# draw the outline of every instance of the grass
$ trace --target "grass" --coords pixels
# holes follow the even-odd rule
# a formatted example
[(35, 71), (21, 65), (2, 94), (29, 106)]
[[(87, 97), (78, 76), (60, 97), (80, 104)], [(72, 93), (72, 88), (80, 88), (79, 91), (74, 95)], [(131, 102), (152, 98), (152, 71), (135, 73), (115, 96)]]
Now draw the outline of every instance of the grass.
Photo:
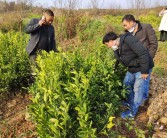
[(159, 77), (167, 76), (167, 57), (166, 59), (167, 55), (166, 57), (167, 53), (167, 42), (159, 42), (159, 45), (156, 56), (154, 61), (155, 65), (154, 70), (153, 68), (153, 73), (157, 74)]

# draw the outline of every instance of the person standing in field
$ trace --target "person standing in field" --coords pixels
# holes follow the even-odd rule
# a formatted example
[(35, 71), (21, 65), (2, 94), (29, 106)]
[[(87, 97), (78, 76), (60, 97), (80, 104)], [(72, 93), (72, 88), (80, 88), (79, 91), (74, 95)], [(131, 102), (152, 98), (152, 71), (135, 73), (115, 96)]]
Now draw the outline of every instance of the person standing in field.
[(129, 118), (134, 118), (138, 111), (139, 106), (142, 104), (144, 93), (144, 89), (146, 89), (142, 86), (144, 85), (149, 76), (149, 70), (153, 68), (154, 66), (153, 60), (147, 50), (139, 40), (130, 33), (128, 33), (118, 36), (113, 32), (108, 32), (103, 38), (103, 44), (105, 44), (108, 48), (112, 48), (113, 49), (116, 60), (118, 61), (126, 67), (128, 68), (128, 70), (125, 77), (124, 82), (125, 85), (130, 94), (129, 96), (128, 94), (128, 100), (130, 109), (121, 113), (121, 117), (124, 119)]
[(43, 13), (43, 15), (41, 19), (34, 18), (30, 21), (26, 27), (26, 33), (29, 34), (30, 34), (30, 38), (27, 48), (26, 46), (26, 50), (30, 56), (32, 55), (36, 55), (40, 50), (44, 50), (48, 52), (53, 50), (54, 51), (56, 52), (57, 51), (55, 37), (54, 26), (53, 28), (52, 23), (54, 19), (54, 14), (52, 10), (46, 9)]
[(30, 34), (30, 39), (28, 43), (28, 47), (27, 45), (26, 50), (27, 51), (30, 57), (30, 62), (31, 60), (32, 67), (36, 66), (36, 62), (35, 62), (37, 54), (38, 53), (43, 50), (47, 52), (52, 51), (58, 52), (57, 51), (55, 37), (54, 26), (53, 28), (52, 23), (54, 20), (54, 14), (52, 10), (48, 9), (46, 9), (43, 13), (43, 14), (42, 18), (33, 18), (27, 25), (25, 30), (27, 34)]
[(159, 16), (163, 16), (161, 20), (160, 27), (159, 25), (160, 37), (160, 41), (164, 42), (165, 41), (167, 40), (167, 8), (166, 8), (162, 10), (161, 11), (159, 14)]
[[(129, 14), (128, 14), (124, 16), (122, 20), (122, 23), (125, 29), (125, 31), (130, 33), (138, 39), (148, 51), (152, 59), (154, 58), (158, 47), (158, 43), (157, 39), (156, 34), (151, 24), (148, 24), (140, 23), (140, 21), (136, 20), (133, 15)], [(144, 89), (143, 104), (148, 99), (149, 91), (150, 77), (152, 70), (152, 68), (149, 69), (149, 70), (147, 79), (144, 81), (144, 85), (141, 87), (144, 87), (145, 91)], [(131, 79), (130, 75), (129, 77), (125, 78), (124, 82), (125, 84), (128, 83), (129, 79)], [(129, 101), (127, 101), (127, 106), (129, 103)]]

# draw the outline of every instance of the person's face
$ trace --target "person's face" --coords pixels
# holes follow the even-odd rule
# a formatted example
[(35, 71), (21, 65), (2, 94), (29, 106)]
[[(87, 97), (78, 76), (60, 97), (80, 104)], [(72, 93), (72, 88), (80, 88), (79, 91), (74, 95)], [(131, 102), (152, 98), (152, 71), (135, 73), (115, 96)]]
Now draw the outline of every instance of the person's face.
[(45, 18), (46, 25), (51, 25), (54, 20), (54, 16), (51, 16), (47, 14), (44, 14)]
[(116, 45), (116, 40), (110, 40), (109, 42), (105, 42), (105, 45), (109, 48), (110, 48), (115, 45)]
[(133, 21), (122, 20), (124, 21), (122, 23), (125, 30), (129, 30), (134, 26), (135, 22)]

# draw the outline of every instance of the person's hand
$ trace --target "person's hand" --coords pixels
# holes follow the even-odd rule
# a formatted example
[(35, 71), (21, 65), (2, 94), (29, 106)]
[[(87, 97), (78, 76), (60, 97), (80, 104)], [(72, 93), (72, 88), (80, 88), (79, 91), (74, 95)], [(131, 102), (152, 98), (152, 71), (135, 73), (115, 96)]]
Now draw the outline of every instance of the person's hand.
[(160, 11), (163, 12), (165, 11), (165, 8), (164, 8)]
[(141, 74), (141, 76), (145, 81), (149, 75), (150, 74)]
[(41, 26), (45, 24), (46, 24), (45, 20), (41, 19), (39, 22), (40, 27)]

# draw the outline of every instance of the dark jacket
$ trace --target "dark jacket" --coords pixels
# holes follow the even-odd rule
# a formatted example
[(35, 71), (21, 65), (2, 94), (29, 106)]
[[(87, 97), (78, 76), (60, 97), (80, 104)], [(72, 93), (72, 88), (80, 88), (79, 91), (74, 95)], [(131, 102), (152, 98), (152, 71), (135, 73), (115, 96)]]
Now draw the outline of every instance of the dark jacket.
[[(37, 19), (35, 18), (31, 20), (26, 27), (26, 30), (25, 30), (27, 34), (31, 34), (30, 37), (30, 38), (27, 48), (26, 46), (26, 51), (30, 54), (34, 49), (37, 45), (39, 41), (40, 37), (41, 26), (39, 24), (39, 20), (41, 19)], [(51, 24), (49, 27), (49, 51), (53, 51), (52, 50), (56, 52), (57, 51), (56, 46), (55, 37), (54, 28)]]
[(142, 22), (142, 24), (138, 21), (135, 22), (138, 23), (138, 30), (135, 35), (142, 43), (148, 50), (152, 58), (154, 58), (157, 50), (158, 46), (157, 38), (155, 32), (153, 28), (150, 24), (143, 24)]
[(115, 56), (117, 60), (125, 66), (128, 67), (128, 71), (132, 73), (141, 72), (143, 74), (147, 74), (149, 73), (149, 69), (153, 68), (154, 65), (153, 60), (150, 56), (149, 52), (147, 50), (138, 39), (131, 34), (130, 33), (126, 33), (126, 34), (120, 36), (120, 45), (118, 50), (114, 51)]

